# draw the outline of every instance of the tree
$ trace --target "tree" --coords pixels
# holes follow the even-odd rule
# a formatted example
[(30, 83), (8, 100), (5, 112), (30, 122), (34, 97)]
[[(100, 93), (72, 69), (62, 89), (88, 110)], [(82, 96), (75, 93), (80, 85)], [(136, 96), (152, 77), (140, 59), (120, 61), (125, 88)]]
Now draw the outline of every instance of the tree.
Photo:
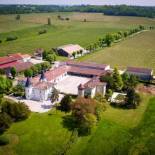
[(126, 104), (128, 108), (136, 108), (139, 104), (141, 100), (140, 95), (139, 94), (135, 92), (134, 88), (129, 88), (127, 92)]
[(24, 71), (24, 76), (27, 77), (32, 77), (33, 76), (33, 72), (32, 69), (28, 69)]
[(44, 57), (42, 58), (46, 60), (47, 56), (49, 53), (50, 52), (44, 51), (42, 56)]
[(4, 69), (0, 69), (0, 75), (4, 75), (5, 74), (5, 70)]
[(0, 94), (2, 94), (9, 93), (11, 88), (12, 88), (12, 81), (2, 76), (0, 76)]
[(83, 51), (84, 50), (80, 50), (79, 52), (81, 55), (82, 57)]
[(9, 128), (12, 122), (11, 117), (6, 113), (4, 113), (0, 112), (0, 133), (2, 133), (7, 129)]
[(30, 114), (30, 110), (29, 109), (24, 103), (18, 102), (18, 103), (11, 101), (8, 100), (3, 103), (2, 104), (2, 113), (6, 113), (7, 114), (11, 117), (13, 121), (18, 121), (23, 120), (27, 118), (28, 118), (29, 114)]
[(38, 75), (39, 71), (36, 65), (32, 66), (31, 68), (33, 75), (34, 76)]
[(10, 71), (13, 78), (15, 78), (15, 77), (17, 73), (16, 68), (12, 67)]
[(117, 68), (115, 68), (113, 73), (113, 77), (114, 83), (113, 82), (114, 86), (113, 86), (115, 91), (121, 91), (123, 87), (123, 83), (121, 75), (119, 73)]
[(42, 69), (42, 65), (40, 64), (36, 64), (35, 67), (37, 67), (38, 73), (41, 73)]
[(85, 20), (84, 18), (84, 22), (87, 22), (86, 18)]
[(25, 93), (25, 90), (23, 86), (18, 84), (19, 85), (17, 85), (14, 87), (13, 87), (12, 91), (14, 95), (15, 96), (19, 96), (23, 97)]
[(72, 108), (72, 114), (76, 119), (79, 123), (80, 122), (84, 119), (84, 115), (87, 113), (90, 113), (95, 115), (96, 113), (97, 102), (94, 100), (90, 98), (84, 98), (81, 97), (77, 98), (77, 100), (73, 103)]
[(60, 104), (60, 108), (62, 111), (69, 112), (71, 111), (71, 105), (72, 99), (70, 95), (65, 95), (61, 101)]
[(94, 98), (97, 102), (104, 104), (108, 103), (107, 102), (105, 98), (104, 98), (102, 94), (98, 93), (97, 93)]
[(122, 74), (123, 88), (125, 90), (127, 90), (129, 85), (129, 78), (130, 78), (129, 74), (125, 73), (123, 74)]
[(49, 16), (48, 18), (48, 24), (50, 27), (51, 24), (51, 20)]
[(47, 62), (48, 60), (51, 65), (56, 59), (56, 58), (55, 54), (48, 54), (46, 58)]
[(72, 55), (74, 58), (74, 60), (76, 56), (76, 52), (73, 52)]
[(125, 39), (128, 35), (128, 32), (126, 30), (124, 33), (124, 34)]
[(108, 34), (106, 35), (104, 40), (108, 47), (111, 46), (112, 43), (114, 39), (112, 35), (110, 34)]
[(45, 62), (41, 64), (42, 70), (44, 70), (45, 71), (50, 69), (51, 67), (50, 63), (49, 62)]
[(59, 100), (59, 92), (54, 86), (53, 88), (51, 97), (51, 101), (52, 103)]
[(105, 96), (107, 100), (112, 96), (113, 92), (111, 89), (107, 89), (106, 94)]
[(17, 14), (16, 19), (16, 20), (20, 20), (21, 19), (21, 15), (19, 14)]
[(97, 124), (97, 120), (96, 116), (90, 113), (86, 113), (84, 116), (84, 119), (82, 120), (82, 124), (81, 122), (78, 132), (79, 130), (79, 134), (86, 135), (91, 133), (91, 129)]
[(130, 77), (128, 81), (128, 87), (133, 88), (135, 88), (139, 82), (139, 78), (138, 77), (134, 75), (130, 75)]
[(113, 75), (108, 74), (106, 75), (104, 75), (100, 77), (100, 81), (102, 82), (106, 82), (107, 84), (107, 89), (112, 89), (113, 91), (114, 85), (114, 80), (112, 76)]

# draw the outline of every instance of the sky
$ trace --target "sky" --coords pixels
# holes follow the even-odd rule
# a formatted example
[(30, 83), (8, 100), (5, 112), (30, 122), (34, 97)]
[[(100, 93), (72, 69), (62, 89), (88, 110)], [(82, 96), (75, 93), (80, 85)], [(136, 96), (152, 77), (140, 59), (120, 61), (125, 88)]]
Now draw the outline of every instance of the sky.
[(0, 4), (44, 4), (42, 5), (48, 4), (65, 5), (75, 5), (84, 4), (99, 5), (110, 4), (114, 5), (119, 4), (136, 5), (147, 6), (155, 6), (155, 0), (0, 0)]

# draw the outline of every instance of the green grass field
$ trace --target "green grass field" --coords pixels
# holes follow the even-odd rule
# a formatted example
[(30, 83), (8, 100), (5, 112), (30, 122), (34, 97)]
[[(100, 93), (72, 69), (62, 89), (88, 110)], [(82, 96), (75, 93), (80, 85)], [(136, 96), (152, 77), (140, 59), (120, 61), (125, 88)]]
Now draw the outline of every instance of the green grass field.
[[(104, 112), (102, 121), (100, 121), (97, 127), (90, 136), (80, 137), (77, 140), (72, 146), (70, 150), (66, 153), (69, 155), (80, 155), (87, 154), (91, 155), (98, 154), (96, 155), (120, 154), (124, 155), (128, 152), (130, 154), (155, 153), (155, 115), (155, 98), (147, 95), (143, 95), (143, 101), (138, 109), (132, 110), (125, 110), (117, 109), (107, 106), (107, 110)], [(12, 126), (5, 134), (10, 138), (11, 142), (8, 146), (0, 147), (0, 155), (42, 155), (44, 154), (49, 155), (54, 155), (58, 152), (62, 150), (63, 146), (67, 143), (72, 132), (63, 127), (63, 118), (66, 114), (59, 112), (54, 111), (50, 113), (40, 114), (32, 114), (28, 120), (21, 122), (12, 124)]]
[[(52, 47), (56, 47), (62, 45), (72, 43), (77, 43), (82, 46), (86, 47), (92, 43), (96, 42), (99, 38), (104, 36), (105, 34), (114, 32), (123, 31), (127, 30), (140, 25), (141, 24), (148, 26), (150, 25), (154, 25), (155, 21), (147, 18), (131, 17), (121, 17), (105, 16), (99, 13), (95, 14), (89, 13), (44, 13), (40, 14), (27, 14), (21, 15), (21, 21), (15, 21), (15, 15), (0, 15), (0, 39), (4, 41), (0, 45), (0, 56), (5, 55), (9, 53), (19, 52), (24, 53), (33, 53), (35, 49), (40, 47), (48, 50), (52, 48)], [(15, 35), (19, 38), (15, 41), (7, 42), (5, 41), (6, 37), (11, 35)], [(63, 17), (69, 17), (71, 21), (61, 21), (56, 18), (59, 14)], [(47, 29), (47, 33), (42, 35), (38, 35), (38, 31), (43, 29)], [(52, 26), (47, 26), (47, 18), (51, 16)], [(82, 22), (86, 18), (88, 22)]]
[(111, 47), (98, 51), (84, 57), (80, 58), (80, 61), (90, 61), (100, 63), (110, 64), (113, 67), (118, 67), (122, 69), (126, 68), (126, 66), (130, 66), (145, 67), (151, 68), (155, 70), (155, 43), (154, 45), (155, 37), (155, 31), (147, 31), (132, 37), (128, 38), (125, 40), (119, 43), (115, 44)]

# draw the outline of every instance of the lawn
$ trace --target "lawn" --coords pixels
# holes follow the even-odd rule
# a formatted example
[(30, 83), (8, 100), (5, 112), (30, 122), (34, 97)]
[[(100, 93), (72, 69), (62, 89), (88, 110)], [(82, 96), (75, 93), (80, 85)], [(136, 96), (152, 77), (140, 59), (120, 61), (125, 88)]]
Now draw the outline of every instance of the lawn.
[[(136, 27), (142, 24), (147, 26), (155, 24), (155, 21), (147, 18), (133, 17), (121, 17), (105, 16), (99, 13), (94, 14), (92, 13), (43, 13), (39, 14), (27, 14), (21, 15), (21, 21), (15, 21), (15, 15), (1, 15), (0, 18), (1, 27), (0, 32), (0, 39), (4, 41), (0, 45), (0, 56), (5, 55), (9, 53), (19, 52), (24, 53), (33, 53), (35, 49), (40, 47), (48, 50), (55, 47), (66, 44), (73, 43), (77, 43), (85, 47), (97, 41), (101, 37), (108, 33), (123, 31)], [(14, 41), (8, 42), (5, 41), (6, 37), (11, 35), (14, 35), (18, 37), (18, 39)], [(61, 21), (57, 19), (58, 14), (64, 17), (69, 17), (71, 21)], [(47, 29), (47, 33), (42, 35), (38, 35), (38, 31), (43, 29)], [(51, 26), (47, 26), (47, 17), (51, 17), (52, 24)], [(88, 22), (82, 22), (86, 18)], [(12, 27), (11, 25), (12, 22)]]
[[(77, 140), (71, 147), (71, 149), (66, 153), (69, 155), (80, 155), (87, 154), (91, 155), (98, 154), (96, 155), (111, 154), (120, 154), (124, 155), (127, 152), (132, 152), (132, 154), (136, 152), (141, 153), (144, 151), (154, 153), (155, 135), (155, 116), (155, 98), (147, 95), (142, 95), (143, 101), (138, 109), (132, 110), (124, 110), (113, 108), (108, 105), (106, 111), (103, 115), (103, 120), (100, 121), (98, 125), (90, 136), (80, 137)], [(9, 136), (12, 142), (8, 145), (0, 148), (0, 154), (3, 155), (41, 155), (45, 154), (54, 155), (58, 152), (62, 150), (64, 146), (69, 140), (71, 132), (63, 126), (62, 119), (66, 114), (59, 112), (55, 111), (43, 114), (33, 113), (29, 119), (25, 121), (13, 124), (12, 126), (5, 134)]]
[(91, 136), (83, 137), (84, 138), (79, 138), (76, 144), (72, 146), (72, 148), (69, 152), (68, 154), (71, 155), (95, 155), (93, 154), (102, 155), (109, 155), (113, 154), (114, 155), (118, 154), (120, 155), (129, 154), (133, 155), (138, 154), (149, 154), (153, 155), (155, 152), (155, 116), (155, 97), (151, 99), (147, 97), (147, 98), (138, 109), (134, 110), (125, 111), (117, 109), (109, 108), (104, 114), (104, 118), (99, 124), (97, 128)]
[(121, 69), (123, 69), (127, 67), (125, 66), (129, 66), (146, 67), (151, 68), (155, 70), (155, 43), (154, 45), (155, 37), (155, 31), (147, 31), (127, 39), (117, 44), (115, 44), (111, 47), (98, 51), (84, 57), (80, 58), (80, 61), (88, 61), (100, 63), (109, 64), (113, 67), (118, 67)]

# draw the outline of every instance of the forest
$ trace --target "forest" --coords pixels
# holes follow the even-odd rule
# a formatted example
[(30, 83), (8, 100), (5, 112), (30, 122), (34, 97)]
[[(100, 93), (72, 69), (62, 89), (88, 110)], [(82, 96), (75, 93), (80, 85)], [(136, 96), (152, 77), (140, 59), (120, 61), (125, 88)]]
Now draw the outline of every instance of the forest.
[(155, 6), (149, 6), (151, 7), (145, 6), (136, 6), (118, 5), (114, 6), (110, 5), (99, 6), (91, 5), (80, 5), (68, 6), (50, 5), (0, 5), (0, 14), (18, 14), (31, 13), (56, 12), (87, 12), (102, 13), (106, 15), (121, 16), (134, 16), (145, 17), (154, 18), (155, 16)]

